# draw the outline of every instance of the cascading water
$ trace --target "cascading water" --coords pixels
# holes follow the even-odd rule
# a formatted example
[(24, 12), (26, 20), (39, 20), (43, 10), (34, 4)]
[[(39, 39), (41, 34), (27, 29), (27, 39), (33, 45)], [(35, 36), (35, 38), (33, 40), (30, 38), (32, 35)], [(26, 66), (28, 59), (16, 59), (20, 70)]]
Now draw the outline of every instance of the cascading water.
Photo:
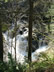
[[(23, 62), (24, 60), (24, 56), (27, 56), (27, 52), (26, 51), (28, 46), (28, 42), (26, 38), (28, 36), (28, 32), (26, 30), (22, 35), (20, 34), (19, 33), (16, 37), (16, 55), (17, 59), (19, 62)], [(5, 39), (6, 49), (8, 48), (7, 52), (8, 54), (8, 52), (12, 54), (13, 57), (14, 59), (15, 53), (15, 48), (14, 50), (15, 46), (15, 36), (13, 39), (8, 36), (8, 30), (7, 32), (3, 34), (3, 35)], [(12, 53), (11, 52), (11, 40), (12, 42)], [(6, 59), (8, 60), (7, 57)], [(7, 40), (7, 38), (8, 38), (8, 39)], [(9, 40), (9, 41), (8, 42), (8, 40)]]
[[(16, 36), (16, 57), (17, 57), (17, 61), (23, 63), (24, 62), (24, 58), (25, 56), (28, 56), (27, 48), (28, 48), (28, 40), (27, 40), (27, 37), (28, 37), (28, 28), (25, 28), (24, 32), (23, 32), (23, 34), (19, 34)], [(14, 48), (15, 48), (15, 37), (13, 39), (8, 36), (8, 31), (6, 33), (3, 33), (3, 36), (4, 36), (5, 40), (6, 43), (7, 43), (6, 46), (7, 47), (7, 53), (6, 54), (8, 54), (8, 52), (11, 53), (13, 58), (15, 57), (15, 49)], [(46, 47), (48, 47), (45, 45), (45, 41), (44, 40), (42, 40), (42, 38), (39, 39), (39, 48), (37, 49), (34, 52), (32, 52), (32, 61), (35, 61), (38, 58), (37, 53), (39, 53), (46, 50), (47, 49)], [(6, 57), (6, 60), (8, 60), (8, 58)], [(19, 32), (19, 33), (22, 33), (22, 32)], [(11, 43), (11, 41), (13, 42)], [(42, 42), (42, 41), (44, 41)], [(11, 50), (11, 49), (13, 49)], [(6, 56), (8, 56), (6, 55)], [(8, 39), (7, 39), (8, 38)], [(9, 41), (8, 40), (9, 40)], [(11, 52), (12, 52), (12, 53)]]

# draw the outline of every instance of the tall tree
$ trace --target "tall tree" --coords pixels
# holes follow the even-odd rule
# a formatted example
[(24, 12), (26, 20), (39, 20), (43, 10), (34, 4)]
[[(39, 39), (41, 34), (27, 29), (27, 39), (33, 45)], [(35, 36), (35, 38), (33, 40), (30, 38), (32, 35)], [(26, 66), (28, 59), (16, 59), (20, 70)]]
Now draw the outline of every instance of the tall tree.
[[(50, 13), (49, 18), (48, 29), (48, 33), (50, 33), (50, 27), (51, 19), (51, 15)], [(51, 6), (52, 0), (50, 0), (49, 3), (49, 9), (51, 9)]]
[(17, 19), (15, 19), (15, 62), (16, 60), (16, 35), (17, 23)]
[(30, 5), (29, 10), (29, 38), (27, 39), (29, 39), (28, 43), (29, 47), (28, 52), (28, 59), (30, 63), (31, 61), (31, 56), (32, 44), (32, 26), (33, 16), (32, 18), (33, 10), (33, 1), (31, 0), (29, 0), (29, 7)]
[(4, 19), (2, 12), (3, 14), (3, 8), (2, 4), (3, 6), (3, 1), (1, 1), (0, 4), (0, 60), (3, 61), (3, 41), (2, 30), (2, 25), (3, 17)]
[(2, 26), (0, 21), (0, 60), (3, 61), (3, 41), (2, 30)]

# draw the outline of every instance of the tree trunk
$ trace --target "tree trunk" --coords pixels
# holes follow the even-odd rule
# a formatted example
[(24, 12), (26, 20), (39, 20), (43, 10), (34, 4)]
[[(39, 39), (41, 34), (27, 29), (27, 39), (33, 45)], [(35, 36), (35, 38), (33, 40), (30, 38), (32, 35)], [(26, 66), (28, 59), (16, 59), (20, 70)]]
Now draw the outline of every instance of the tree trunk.
[[(51, 33), (50, 28), (51, 18), (51, 14), (49, 17), (48, 29), (48, 33)], [(49, 9), (51, 9), (51, 4), (52, 0), (50, 0), (49, 5)]]
[(29, 13), (29, 35), (28, 40), (29, 38), (28, 45), (29, 46), (28, 53), (28, 59), (30, 63), (31, 61), (31, 56), (32, 44), (32, 22), (33, 18), (32, 20), (33, 16), (32, 18), (33, 10), (33, 4), (32, 0), (29, 0), (29, 6), (30, 4)]
[(3, 61), (3, 41), (2, 30), (2, 26), (0, 22), (0, 60)]
[(16, 35), (17, 23), (17, 19), (15, 17), (15, 62), (16, 60)]
[(11, 56), (12, 54), (12, 50), (13, 42), (13, 38), (11, 41)]
[(48, 27), (48, 33), (51, 33), (50, 29), (51, 17), (52, 16), (49, 16), (49, 20)]

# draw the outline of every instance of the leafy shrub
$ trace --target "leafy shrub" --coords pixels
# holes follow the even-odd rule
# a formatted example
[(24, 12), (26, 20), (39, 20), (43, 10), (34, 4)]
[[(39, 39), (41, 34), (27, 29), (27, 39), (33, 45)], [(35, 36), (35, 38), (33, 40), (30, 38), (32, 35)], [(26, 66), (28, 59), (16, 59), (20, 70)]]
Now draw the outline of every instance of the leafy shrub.
[(25, 67), (25, 65), (21, 65), (21, 64), (16, 62), (12, 57), (11, 54), (8, 54), (9, 61), (8, 62), (4, 62), (0, 61), (0, 72), (23, 72), (23, 70)]

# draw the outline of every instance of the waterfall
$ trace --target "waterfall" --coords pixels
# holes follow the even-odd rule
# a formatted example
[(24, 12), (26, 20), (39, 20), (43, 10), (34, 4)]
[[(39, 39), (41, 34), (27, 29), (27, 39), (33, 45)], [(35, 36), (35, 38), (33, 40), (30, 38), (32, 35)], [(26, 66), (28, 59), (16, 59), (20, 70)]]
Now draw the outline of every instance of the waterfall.
[[(16, 53), (17, 61), (22, 63), (26, 60), (24, 59), (26, 55), (28, 58), (28, 51), (27, 53), (28, 43), (28, 39), (27, 41), (28, 33), (28, 28), (24, 28), (27, 30), (24, 30), (23, 34), (18, 34), (16, 37)], [(3, 33), (4, 39), (5, 37), (5, 41), (7, 44), (8, 42), (7, 46), (8, 50), (7, 51), (7, 55), (9, 51), (10, 54), (11, 53), (13, 58), (15, 58), (15, 48), (14, 50), (15, 44), (15, 36), (13, 39), (8, 36), (8, 31), (5, 33)], [(41, 37), (39, 40), (39, 48), (33, 52), (32, 53), (32, 61), (36, 60), (38, 58), (37, 54), (41, 52), (46, 50), (47, 48), (47, 46), (45, 44), (45, 39), (44, 41)], [(13, 42), (12, 44), (12, 48), (11, 45), (11, 40)], [(9, 38), (9, 44), (8, 41), (8, 39), (6, 38)], [(11, 51), (11, 47), (12, 49), (12, 54)], [(8, 60), (7, 57), (6, 59)], [(20, 32), (19, 31), (19, 33), (20, 33)]]
[(45, 42), (46, 41), (41, 38), (39, 38), (39, 48), (37, 50), (36, 49), (34, 53), (32, 53), (32, 61), (36, 61), (37, 60), (39, 55), (40, 55), (40, 53), (45, 51), (49, 48), (48, 47), (45, 43)]
[[(16, 53), (17, 61), (22, 62), (24, 61), (24, 56), (27, 56), (28, 55), (27, 51), (26, 51), (28, 46), (28, 42), (26, 38), (28, 35), (28, 29), (26, 27), (27, 31), (26, 31), (21, 35), (22, 34), (18, 34), (16, 37)], [(4, 32), (3, 35), (5, 39), (5, 43), (7, 47), (6, 50), (8, 47), (7, 54), (8, 52), (11, 53), (13, 58), (15, 58), (15, 49), (14, 51), (15, 43), (15, 38), (14, 36), (13, 41), (12, 45), (13, 43), (12, 50), (12, 54), (11, 51), (11, 45), (12, 37), (11, 39), (8, 35), (8, 30), (5, 34)], [(7, 57), (6, 59), (8, 60)], [(9, 42), (8, 40), (9, 38)], [(7, 40), (7, 38), (8, 38), (8, 39)]]

